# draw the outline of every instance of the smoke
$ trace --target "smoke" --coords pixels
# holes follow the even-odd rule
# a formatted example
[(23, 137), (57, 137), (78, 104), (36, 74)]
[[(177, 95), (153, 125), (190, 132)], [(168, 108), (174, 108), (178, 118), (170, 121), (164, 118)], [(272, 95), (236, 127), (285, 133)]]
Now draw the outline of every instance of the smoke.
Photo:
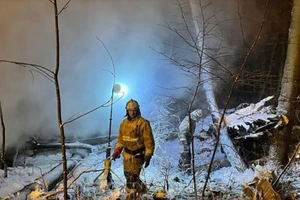
[[(162, 2), (158, 0), (153, 1), (127, 0), (114, 1), (100, 0), (92, 0), (88, 1), (71, 1), (67, 9), (63, 10), (59, 16), (61, 53), (61, 68), (59, 76), (61, 88), (63, 116), (64, 121), (71, 119), (109, 100), (111, 93), (113, 81), (113, 69), (111, 60), (107, 52), (97, 37), (103, 42), (111, 55), (115, 66), (116, 83), (126, 84), (128, 88), (128, 94), (113, 106), (113, 133), (114, 135), (125, 113), (124, 108), (126, 101), (132, 98), (138, 100), (141, 105), (142, 112), (146, 115), (147, 106), (157, 91), (157, 87), (160, 83), (157, 77), (157, 73), (167, 73), (169, 65), (155, 52), (151, 48), (164, 51), (163, 41), (170, 36), (159, 24), (163, 24), (167, 16), (172, 14), (172, 6), (169, 1)], [(0, 63), (0, 95), (2, 103), (8, 144), (18, 143), (23, 135), (34, 135), (41, 138), (47, 137), (60, 138), (57, 126), (56, 101), (54, 86), (51, 82), (41, 75), (35, 72), (31, 73), (28, 69), (8, 64)], [(1, 0), (0, 5), (0, 24), (2, 28), (0, 33), (1, 59), (5, 59), (38, 64), (54, 70), (55, 66), (55, 44), (53, 6), (50, 1), (30, 0)], [(107, 133), (109, 121), (109, 108), (105, 107), (73, 123), (66, 125), (66, 137), (87, 137), (93, 135), (103, 135)], [(60, 9), (68, 1), (58, 1)]]
[[(180, 20), (180, 12), (175, 0), (73, 0), (59, 15), (61, 55), (61, 68), (59, 76), (62, 98), (63, 120), (66, 121), (100, 105), (109, 100), (112, 91), (113, 79), (112, 73), (113, 67), (109, 54), (97, 38), (102, 40), (112, 57), (115, 68), (116, 82), (127, 85), (128, 91), (124, 97), (113, 106), (113, 134), (116, 135), (118, 127), (125, 114), (124, 106), (129, 99), (133, 98), (140, 103), (142, 115), (147, 118), (152, 111), (151, 102), (157, 94), (162, 93), (177, 97), (185, 96), (179, 90), (173, 91), (161, 89), (158, 85), (168, 88), (190, 84), (191, 78), (184, 75), (160, 55), (151, 49), (168, 54), (176, 53), (175, 46), (185, 50), (187, 44), (180, 46), (185, 42), (177, 43), (178, 38), (168, 30), (160, 25), (167, 21), (171, 24), (177, 26)], [(57, 126), (56, 101), (54, 86), (49, 80), (37, 73), (30, 73), (28, 69), (0, 62), (0, 98), (2, 103), (7, 135), (7, 143), (12, 144), (19, 141), (22, 136), (33, 135), (40, 137), (51, 137), (60, 138)], [(55, 43), (53, 6), (49, 0), (0, 0), (0, 59), (6, 59), (38, 64), (54, 70), (55, 66)], [(205, 5), (206, 12), (212, 14), (219, 12), (217, 16), (211, 18), (219, 22), (227, 21), (216, 26), (222, 32), (211, 32), (218, 37), (218, 41), (211, 40), (209, 44), (220, 44), (219, 56), (223, 58), (219, 61), (231, 69), (236, 58), (235, 53), (244, 43), (240, 30), (240, 24), (238, 18), (236, 1), (208, 1)], [(87, 137), (93, 135), (103, 135), (107, 134), (109, 122), (109, 106), (98, 110), (66, 126), (66, 137)], [(258, 10), (255, 1), (241, 1), (241, 12), (245, 14), (244, 26), (245, 30), (244, 37), (249, 41), (258, 27), (263, 11), (262, 6)], [(60, 10), (68, 0), (58, 0)], [(189, 56), (190, 52), (186, 51), (184, 56)], [(201, 102), (197, 102), (198, 106), (203, 106)], [(223, 87), (217, 85), (216, 90)]]

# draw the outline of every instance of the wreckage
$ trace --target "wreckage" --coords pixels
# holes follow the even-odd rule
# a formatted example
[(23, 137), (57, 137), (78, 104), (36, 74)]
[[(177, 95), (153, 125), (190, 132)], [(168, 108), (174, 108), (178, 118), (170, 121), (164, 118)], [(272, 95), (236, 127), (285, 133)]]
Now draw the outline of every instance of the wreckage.
[[(274, 132), (274, 130), (287, 125), (289, 121), (287, 117), (283, 115), (277, 115), (276, 110), (272, 105), (266, 106), (265, 104), (274, 97), (270, 96), (255, 104), (243, 104), (235, 110), (228, 113), (225, 117), (225, 125), (223, 129), (226, 129), (227, 134), (232, 140), (235, 145), (235, 148), (248, 166), (252, 165), (257, 174), (252, 182), (245, 185), (243, 191), (250, 199), (269, 199), (280, 200), (281, 198), (274, 188), (280, 176), (278, 177), (271, 173), (266, 171), (261, 165), (265, 164), (269, 143), (269, 138)], [(289, 199), (294, 199), (292, 194), (289, 194)]]
[[(280, 126), (284, 125), (288, 123), (288, 119), (284, 116), (280, 116), (276, 115), (276, 111), (273, 106), (264, 106), (267, 101), (272, 100), (273, 96), (265, 98), (256, 104), (251, 104), (243, 108), (239, 109), (232, 113), (226, 116), (226, 125), (228, 133), (236, 140), (242, 139), (253, 138), (257, 138), (270, 132), (269, 130), (278, 128)], [(245, 106), (245, 104), (242, 105)]]
[[(243, 157), (243, 161), (249, 165), (252, 160), (260, 159), (266, 155), (267, 155), (268, 149), (269, 137), (272, 136), (274, 129), (284, 126), (288, 123), (287, 117), (283, 115), (277, 115), (274, 106), (270, 105), (266, 106), (265, 104), (273, 98), (273, 95), (266, 98), (255, 104), (243, 104), (234, 111), (226, 115), (225, 120), (225, 125), (226, 131), (233, 142), (237, 150), (241, 155)], [(255, 152), (264, 152), (264, 154), (258, 154)]]

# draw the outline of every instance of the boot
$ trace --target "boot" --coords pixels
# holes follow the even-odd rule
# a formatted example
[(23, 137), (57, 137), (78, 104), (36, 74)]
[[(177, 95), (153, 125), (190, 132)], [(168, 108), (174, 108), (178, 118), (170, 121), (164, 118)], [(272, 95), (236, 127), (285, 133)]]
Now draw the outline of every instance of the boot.
[(126, 187), (126, 189), (125, 187), (126, 193), (125, 200), (136, 200), (136, 196), (137, 198), (136, 194), (136, 190), (135, 189), (131, 189)]
[(147, 193), (147, 189), (145, 183), (139, 179), (138, 180), (135, 186), (136, 190), (136, 193), (137, 191), (139, 197), (143, 196), (142, 195)]

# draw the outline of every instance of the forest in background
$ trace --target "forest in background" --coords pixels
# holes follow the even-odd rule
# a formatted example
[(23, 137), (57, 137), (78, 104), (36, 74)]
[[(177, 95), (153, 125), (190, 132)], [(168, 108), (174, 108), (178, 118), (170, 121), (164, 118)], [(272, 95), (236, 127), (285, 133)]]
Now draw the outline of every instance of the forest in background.
[[(151, 47), (165, 57), (171, 67), (177, 67), (182, 74), (189, 77), (178, 86), (168, 85), (162, 85), (168, 90), (177, 88), (175, 94), (179, 93), (178, 102), (183, 102), (183, 106), (174, 105), (174, 107), (186, 107), (190, 111), (196, 107), (201, 107), (207, 115), (211, 114), (211, 109), (205, 109), (207, 97), (203, 94), (206, 88), (202, 86), (206, 82), (213, 82), (213, 93), (217, 95), (214, 99), (220, 109), (235, 107), (242, 103), (252, 103), (257, 102), (264, 97), (271, 95), (275, 96), (273, 104), (274, 106), (279, 98), (285, 98), (291, 105), (286, 112), (290, 122), (284, 133), (279, 133), (279, 140), (275, 138), (274, 142), (282, 141), (282, 135), (290, 133), (299, 122), (297, 113), (299, 86), (297, 78), (299, 74), (299, 62), (295, 62), (293, 78), (287, 82), (292, 84), (292, 97), (282, 96), (282, 83), (287, 61), (288, 43), (292, 2), (270, 1), (261, 2), (249, 1), (224, 5), (216, 1), (207, 3), (203, 1), (203, 5), (199, 7), (200, 13), (204, 13), (202, 20), (197, 20), (198, 24), (205, 25), (207, 32), (202, 38), (205, 43), (197, 40), (200, 33), (204, 33), (204, 28), (197, 32), (192, 26), (195, 15), (193, 1), (182, 2), (178, 1), (174, 10), (174, 17), (164, 25), (170, 33), (164, 35), (163, 45), (158, 49)], [(289, 144), (294, 142), (299, 137), (295, 134), (282, 144), (282, 154), (279, 160), (285, 164), (288, 160)], [(4, 70), (4, 74), (9, 74), (7, 63), (33, 67), (27, 64), (7, 60), (3, 58), (0, 70)], [(27, 107), (23, 108), (24, 100), (19, 102), (20, 107), (10, 107), (18, 113), (20, 108), (27, 119)], [(209, 76), (211, 80), (202, 80), (199, 75), (202, 71), (213, 72)], [(183, 110), (176, 110), (171, 113), (176, 114), (182, 119), (187, 113)], [(68, 7), (62, 7), (62, 13), (69, 11), (73, 2), (67, 2)], [(5, 117), (8, 108), (2, 99), (3, 112)], [(56, 68), (53, 72), (55, 81), (58, 74), (56, 70), (59, 65), (56, 61)], [(227, 6), (238, 6), (233, 8), (229, 15)], [(153, 74), (160, 76), (164, 73), (158, 70)], [(156, 99), (158, 94), (154, 93), (151, 98)], [(12, 111), (7, 117), (14, 116)], [(2, 86), (2, 93), (7, 94)], [(5, 100), (10, 95), (3, 95)], [(34, 105), (29, 112), (35, 109)], [(218, 16), (223, 12), (227, 14)], [(57, 1), (49, 1), (53, 4)], [(56, 58), (61, 55), (56, 54)], [(62, 58), (64, 54), (62, 50)]]

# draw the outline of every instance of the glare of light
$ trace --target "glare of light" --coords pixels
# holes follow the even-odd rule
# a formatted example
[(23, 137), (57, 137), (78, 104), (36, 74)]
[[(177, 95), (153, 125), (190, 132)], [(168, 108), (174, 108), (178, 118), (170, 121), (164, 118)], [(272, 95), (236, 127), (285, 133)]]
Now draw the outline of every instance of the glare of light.
[(119, 84), (114, 84), (113, 87), (113, 91), (114, 93), (118, 93), (121, 92), (121, 85)]
[(121, 86), (120, 90), (117, 94), (119, 97), (123, 97), (128, 94), (128, 89), (127, 85), (120, 83), (119, 85)]

